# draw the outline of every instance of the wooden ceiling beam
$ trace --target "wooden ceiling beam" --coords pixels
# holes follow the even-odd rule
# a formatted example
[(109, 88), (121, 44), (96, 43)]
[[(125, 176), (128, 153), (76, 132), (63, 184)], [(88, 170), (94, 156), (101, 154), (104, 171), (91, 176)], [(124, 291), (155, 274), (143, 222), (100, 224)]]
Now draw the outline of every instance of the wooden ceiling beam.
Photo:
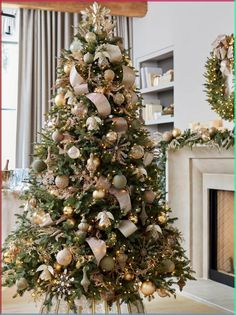
[[(74, 13), (78, 13), (86, 8), (92, 4), (92, 2), (69, 1), (43, 2), (45, 1), (37, 2), (22, 2), (2, 1), (2, 7), (9, 8), (19, 8), (36, 9), (52, 11), (69, 12)], [(105, 2), (101, 1), (102, 5), (110, 9), (112, 15), (124, 16), (133, 17), (142, 17), (146, 15), (147, 11), (147, 2), (141, 1), (143, 2), (128, 2), (124, 1), (114, 2)]]

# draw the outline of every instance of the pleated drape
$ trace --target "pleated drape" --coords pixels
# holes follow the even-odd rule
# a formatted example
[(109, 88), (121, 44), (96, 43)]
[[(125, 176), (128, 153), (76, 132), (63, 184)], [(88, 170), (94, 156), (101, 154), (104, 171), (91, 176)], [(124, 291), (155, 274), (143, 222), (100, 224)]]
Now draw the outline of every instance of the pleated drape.
[[(33, 143), (40, 139), (40, 132), (43, 126), (45, 119), (44, 114), (48, 111), (51, 97), (53, 91), (52, 88), (56, 80), (56, 69), (59, 57), (62, 49), (68, 49), (72, 40), (72, 38), (80, 19), (80, 15), (76, 14), (38, 10), (20, 9), (19, 54), (19, 76), (18, 97), (17, 120), (16, 162), (16, 168), (28, 168), (32, 160)], [(130, 47), (132, 40), (132, 33), (130, 19), (123, 17), (115, 17), (117, 24), (117, 35), (124, 37), (125, 47)]]

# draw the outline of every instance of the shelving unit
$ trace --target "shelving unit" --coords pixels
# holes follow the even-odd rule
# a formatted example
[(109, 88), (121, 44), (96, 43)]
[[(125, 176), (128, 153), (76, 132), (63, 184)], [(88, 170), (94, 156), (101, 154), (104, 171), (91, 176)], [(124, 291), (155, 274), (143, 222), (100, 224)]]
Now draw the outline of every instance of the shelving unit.
[[(173, 45), (144, 56), (137, 59), (137, 66), (139, 70), (139, 85), (140, 91), (143, 97), (143, 104), (155, 104), (159, 102), (159, 100), (163, 108), (175, 103), (174, 102), (174, 80), (166, 83), (161, 83), (156, 86), (141, 86), (146, 80), (143, 78), (145, 69), (143, 72), (141, 69), (150, 66), (154, 68), (162, 68), (163, 73), (165, 73), (169, 70), (174, 70), (174, 52)], [(158, 119), (152, 119), (145, 121), (145, 124), (149, 130), (149, 131), (153, 132), (157, 131), (162, 132), (173, 129), (174, 125), (174, 115), (170, 117), (168, 114), (167, 118), (164, 114), (163, 116), (158, 117)]]

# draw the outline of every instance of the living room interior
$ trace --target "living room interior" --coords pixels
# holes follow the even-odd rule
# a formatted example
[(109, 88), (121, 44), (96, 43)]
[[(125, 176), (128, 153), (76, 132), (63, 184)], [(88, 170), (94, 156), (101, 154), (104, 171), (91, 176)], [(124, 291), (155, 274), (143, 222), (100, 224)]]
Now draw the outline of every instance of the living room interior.
[[(122, 2), (97, 2), (111, 10), (111, 21), (115, 23), (114, 34), (123, 38), (123, 43), (131, 62), (124, 71), (122, 84), (126, 87), (126, 81), (132, 80), (132, 75), (127, 68), (131, 64), (138, 72), (135, 78), (135, 89), (142, 97), (143, 105), (139, 112), (141, 121), (155, 145), (154, 153), (142, 155), (144, 167), (150, 165), (155, 155), (158, 176), (156, 180), (160, 182), (159, 188), (166, 198), (165, 206), (172, 211), (166, 216), (162, 212), (158, 229), (166, 224), (167, 218), (178, 218), (173, 225), (181, 232), (181, 242), (195, 279), (186, 281), (182, 290), (175, 284), (176, 298), (167, 290), (157, 287), (150, 296), (141, 290), (142, 294), (149, 297), (144, 301), (145, 313), (206, 313), (223, 314), (234, 313), (234, 156), (233, 79), (234, 5), (232, 1), (202, 2), (168, 2), (164, 1)], [(78, 30), (78, 23), (82, 20), (81, 11), (93, 5), (93, 2), (27, 2), (4, 1), (2, 9), (2, 217), (2, 247), (8, 252), (3, 255), (4, 271), (3, 282), (12, 268), (18, 268), (16, 263), (18, 253), (12, 253), (4, 244), (9, 234), (17, 228), (15, 215), (25, 213), (34, 206), (18, 198), (30, 187), (25, 179), (30, 173), (29, 168), (35, 170), (32, 144), (42, 141), (41, 129), (50, 128), (45, 116), (52, 106), (58, 89), (60, 71), (55, 71), (60, 64), (59, 58), (62, 48), (76, 60), (79, 43), (72, 37)], [(17, 290), (18, 296), (12, 299), (17, 289), (15, 285), (2, 288), (2, 313), (39, 313), (42, 301), (34, 301), (35, 295), (25, 287)], [(93, 62), (105, 61), (117, 58), (115, 49), (97, 57), (97, 61), (88, 61), (92, 54), (88, 55), (85, 63), (93, 66)], [(115, 309), (100, 309), (93, 306), (91, 313), (120, 313)], [(87, 120), (85, 126), (89, 130), (91, 124), (99, 128), (102, 115), (91, 122)], [(105, 110), (104, 100), (100, 103), (88, 95), (98, 111)], [(73, 89), (88, 89), (83, 78), (76, 87), (70, 78)], [(118, 98), (114, 102), (121, 105), (125, 101), (118, 89)], [(80, 156), (75, 150), (69, 155), (72, 162)], [(219, 71), (212, 74), (214, 64), (219, 61)], [(111, 95), (99, 86), (101, 94)], [(120, 161), (127, 158), (125, 154), (116, 158)], [(72, 73), (71, 68), (67, 69), (64, 64), (64, 72)], [(125, 203), (114, 193), (120, 205)], [(58, 313), (74, 313), (70, 310), (62, 310)], [(51, 280), (56, 273), (49, 270)], [(141, 148), (137, 149), (133, 154), (139, 155)], [(92, 91), (83, 92), (82, 96)]]

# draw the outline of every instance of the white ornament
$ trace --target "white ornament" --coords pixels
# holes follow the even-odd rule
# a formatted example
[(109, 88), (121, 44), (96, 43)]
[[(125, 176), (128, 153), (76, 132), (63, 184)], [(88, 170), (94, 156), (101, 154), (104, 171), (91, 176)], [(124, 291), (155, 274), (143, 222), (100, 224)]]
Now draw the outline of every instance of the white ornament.
[(88, 63), (88, 64), (93, 62), (94, 61), (94, 57), (93, 54), (92, 54), (88, 52), (88, 53), (85, 54), (83, 60), (84, 58), (84, 62)]
[(88, 32), (85, 36), (85, 38), (88, 43), (95, 42), (96, 41), (96, 37), (95, 33), (91, 32)]
[(63, 250), (59, 251), (56, 257), (57, 263), (58, 263), (63, 266), (67, 266), (71, 263), (72, 259), (72, 255), (69, 249), (65, 248)]
[(83, 277), (81, 281), (81, 284), (85, 291), (86, 293), (88, 290), (88, 288), (90, 284), (90, 282), (87, 275), (87, 268), (85, 267), (83, 267)]
[(54, 271), (52, 266), (50, 266), (43, 264), (44, 265), (40, 265), (37, 269), (36, 272), (42, 271), (39, 277), (41, 280), (48, 281), (52, 279), (52, 275), (54, 275)]
[(76, 37), (72, 43), (71, 42), (70, 49), (72, 53), (80, 51), (82, 48), (82, 44)]
[(99, 222), (99, 225), (105, 227), (109, 227), (111, 224), (111, 220), (114, 220), (114, 217), (111, 212), (103, 211), (101, 212), (99, 212), (96, 218)]
[(93, 116), (89, 117), (86, 121), (86, 123), (87, 129), (91, 131), (92, 130), (99, 130), (99, 125), (103, 124), (102, 123), (102, 121), (99, 117), (95, 116)]
[(67, 153), (70, 158), (72, 159), (76, 159), (80, 157), (81, 156), (80, 151), (77, 147), (73, 146), (68, 150), (68, 151)]

